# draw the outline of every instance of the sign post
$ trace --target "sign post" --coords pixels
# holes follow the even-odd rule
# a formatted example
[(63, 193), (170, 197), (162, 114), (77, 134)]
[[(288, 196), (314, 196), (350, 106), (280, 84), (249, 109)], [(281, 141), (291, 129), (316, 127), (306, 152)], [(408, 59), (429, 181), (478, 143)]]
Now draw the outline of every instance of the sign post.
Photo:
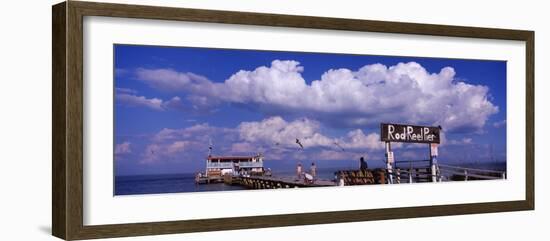
[(386, 160), (386, 167), (388, 175), (388, 182), (389, 184), (393, 184), (393, 169), (394, 157), (393, 153), (391, 149), (391, 142), (385, 142), (386, 154), (385, 152)]
[(385, 141), (386, 151), (386, 166), (389, 177), (389, 183), (393, 184), (393, 169), (394, 157), (393, 152), (391, 149), (391, 142), (423, 143), (429, 144), (430, 150), (429, 158), (430, 157), (431, 180), (434, 182), (438, 181), (439, 170), (437, 163), (438, 149), (438, 145), (440, 142), (440, 135), (441, 127), (423, 126), (401, 124), (381, 123), (381, 141)]
[(433, 182), (437, 182), (438, 180), (439, 172), (439, 168), (437, 164), (438, 148), (438, 144), (434, 143), (431, 143), (430, 146), (430, 161), (432, 180)]

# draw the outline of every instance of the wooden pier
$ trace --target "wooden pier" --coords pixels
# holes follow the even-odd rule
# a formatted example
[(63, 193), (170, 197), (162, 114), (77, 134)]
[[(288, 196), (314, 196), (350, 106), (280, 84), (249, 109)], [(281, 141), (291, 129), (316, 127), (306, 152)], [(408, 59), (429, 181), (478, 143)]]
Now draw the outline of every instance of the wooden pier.
[(268, 189), (291, 188), (316, 187), (323, 187), (336, 186), (335, 182), (331, 180), (316, 180), (313, 182), (306, 182), (302, 179), (283, 177), (256, 176), (255, 176), (251, 176), (247, 177), (241, 177), (237, 180), (232, 182), (233, 185), (241, 185), (251, 189)]
[(221, 176), (211, 176), (207, 177), (203, 176), (201, 177), (195, 177), (195, 183), (198, 184), (207, 184), (220, 183), (224, 182), (224, 178)]
[(304, 180), (304, 178), (290, 177), (281, 177), (253, 175), (251, 176), (235, 176), (229, 175), (210, 177), (202, 177), (196, 180), (198, 184), (223, 183), (227, 185), (238, 185), (243, 186), (249, 189), (269, 189), (292, 188), (319, 187), (363, 185), (390, 184), (390, 176), (393, 180), (393, 184), (431, 182), (481, 180), (506, 179), (506, 171), (498, 171), (458, 167), (440, 164), (436, 166), (437, 170), (433, 171), (430, 166), (422, 165), (413, 165), (413, 163), (422, 163), (428, 161), (423, 160), (419, 161), (408, 161), (406, 166), (399, 162), (395, 164), (402, 164), (397, 166), (390, 172), (386, 168), (366, 169), (342, 170), (335, 172), (336, 180), (318, 179), (312, 182)]

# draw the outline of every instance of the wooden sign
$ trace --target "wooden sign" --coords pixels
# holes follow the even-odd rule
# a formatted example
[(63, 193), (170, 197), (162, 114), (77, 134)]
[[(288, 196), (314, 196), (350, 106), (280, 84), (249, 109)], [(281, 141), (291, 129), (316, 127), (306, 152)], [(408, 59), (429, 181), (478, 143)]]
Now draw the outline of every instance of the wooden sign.
[(399, 142), (422, 143), (440, 143), (440, 127), (421, 126), (411, 125), (395, 124), (385, 123), (381, 123), (381, 141), (390, 142)]

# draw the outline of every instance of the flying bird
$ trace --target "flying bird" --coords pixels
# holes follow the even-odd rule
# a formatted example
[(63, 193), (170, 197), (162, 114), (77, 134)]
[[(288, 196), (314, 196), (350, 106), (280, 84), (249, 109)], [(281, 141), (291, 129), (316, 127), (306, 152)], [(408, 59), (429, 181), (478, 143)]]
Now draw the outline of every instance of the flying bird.
[(300, 147), (303, 151), (304, 148), (302, 144), (299, 139), (296, 138), (296, 142)]
[(213, 146), (211, 138), (209, 138), (209, 156), (213, 155), (212, 154)]
[(334, 142), (334, 144), (338, 147), (344, 152), (345, 152), (345, 150), (341, 145), (340, 146), (338, 142)]

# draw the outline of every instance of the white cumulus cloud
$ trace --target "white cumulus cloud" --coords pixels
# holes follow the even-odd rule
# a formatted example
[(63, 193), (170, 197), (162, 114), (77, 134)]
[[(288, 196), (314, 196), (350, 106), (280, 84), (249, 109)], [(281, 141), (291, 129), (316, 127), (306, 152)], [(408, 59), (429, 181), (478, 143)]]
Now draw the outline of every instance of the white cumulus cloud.
[(192, 143), (185, 141), (174, 141), (176, 142), (166, 143), (161, 144), (159, 143), (154, 143), (149, 145), (145, 148), (145, 152), (142, 160), (141, 161), (142, 164), (148, 164), (165, 161), (179, 161), (175, 158), (178, 158), (180, 154), (189, 148), (191, 148)]
[(120, 93), (116, 93), (116, 98), (117, 102), (123, 105), (128, 106), (136, 107), (137, 106), (142, 106), (155, 110), (160, 111), (164, 110), (163, 106), (163, 102), (161, 99), (155, 98), (151, 98), (149, 99), (144, 96), (139, 96), (131, 94)]
[(506, 120), (503, 120), (495, 122), (494, 121), (493, 126), (494, 128), (498, 128), (505, 127), (506, 125)]
[(116, 145), (115, 148), (115, 155), (117, 155), (131, 153), (131, 149), (130, 147), (131, 143), (127, 141)]
[(124, 106), (135, 107), (145, 107), (154, 110), (159, 111), (163, 111), (171, 109), (185, 110), (186, 107), (180, 97), (176, 96), (166, 101), (159, 98), (148, 98), (144, 96), (138, 96), (136, 91), (131, 89), (123, 88), (116, 88), (116, 92), (115, 96), (117, 103)]
[(359, 149), (378, 150), (384, 148), (383, 144), (380, 140), (380, 136), (376, 133), (372, 133), (365, 135), (362, 130), (358, 129), (348, 132), (346, 136), (340, 137), (329, 137), (322, 133), (321, 123), (305, 118), (288, 122), (279, 116), (275, 116), (256, 122), (244, 122), (239, 125), (237, 129), (241, 139), (247, 142), (254, 143), (262, 143), (266, 145), (274, 145), (289, 148), (297, 148), (298, 146), (295, 140), (299, 139), (300, 143), (306, 148), (310, 148), (349, 149)]
[(302, 119), (289, 122), (278, 116), (274, 117), (271, 117), (258, 122), (244, 122), (239, 125), (237, 129), (242, 140), (255, 143), (259, 142), (269, 145), (278, 145), (286, 147), (297, 147), (298, 145), (294, 140), (299, 139), (302, 144), (307, 147), (326, 146), (332, 145), (332, 139), (329, 138), (319, 133), (320, 123), (307, 119)]
[(239, 103), (271, 115), (293, 116), (300, 115), (326, 123), (330, 125), (352, 127), (376, 126), (381, 122), (400, 122), (435, 125), (441, 125), (446, 131), (469, 132), (480, 131), (490, 116), (499, 110), (491, 101), (488, 86), (468, 84), (455, 78), (455, 70), (451, 67), (446, 67), (435, 73), (431, 73), (416, 62), (402, 63), (392, 66), (377, 64), (366, 65), (356, 71), (344, 68), (327, 70), (320, 78), (309, 83), (301, 76), (304, 69), (299, 62), (290, 60), (285, 61), (275, 60), (268, 66), (261, 66), (253, 70), (240, 70), (221, 83), (215, 83), (202, 76), (191, 73), (181, 73), (171, 69), (148, 69), (142, 68), (137, 70), (137, 78), (154, 88), (167, 91), (182, 91), (189, 95), (188, 101), (192, 102), (196, 108), (210, 107), (220, 102)]

